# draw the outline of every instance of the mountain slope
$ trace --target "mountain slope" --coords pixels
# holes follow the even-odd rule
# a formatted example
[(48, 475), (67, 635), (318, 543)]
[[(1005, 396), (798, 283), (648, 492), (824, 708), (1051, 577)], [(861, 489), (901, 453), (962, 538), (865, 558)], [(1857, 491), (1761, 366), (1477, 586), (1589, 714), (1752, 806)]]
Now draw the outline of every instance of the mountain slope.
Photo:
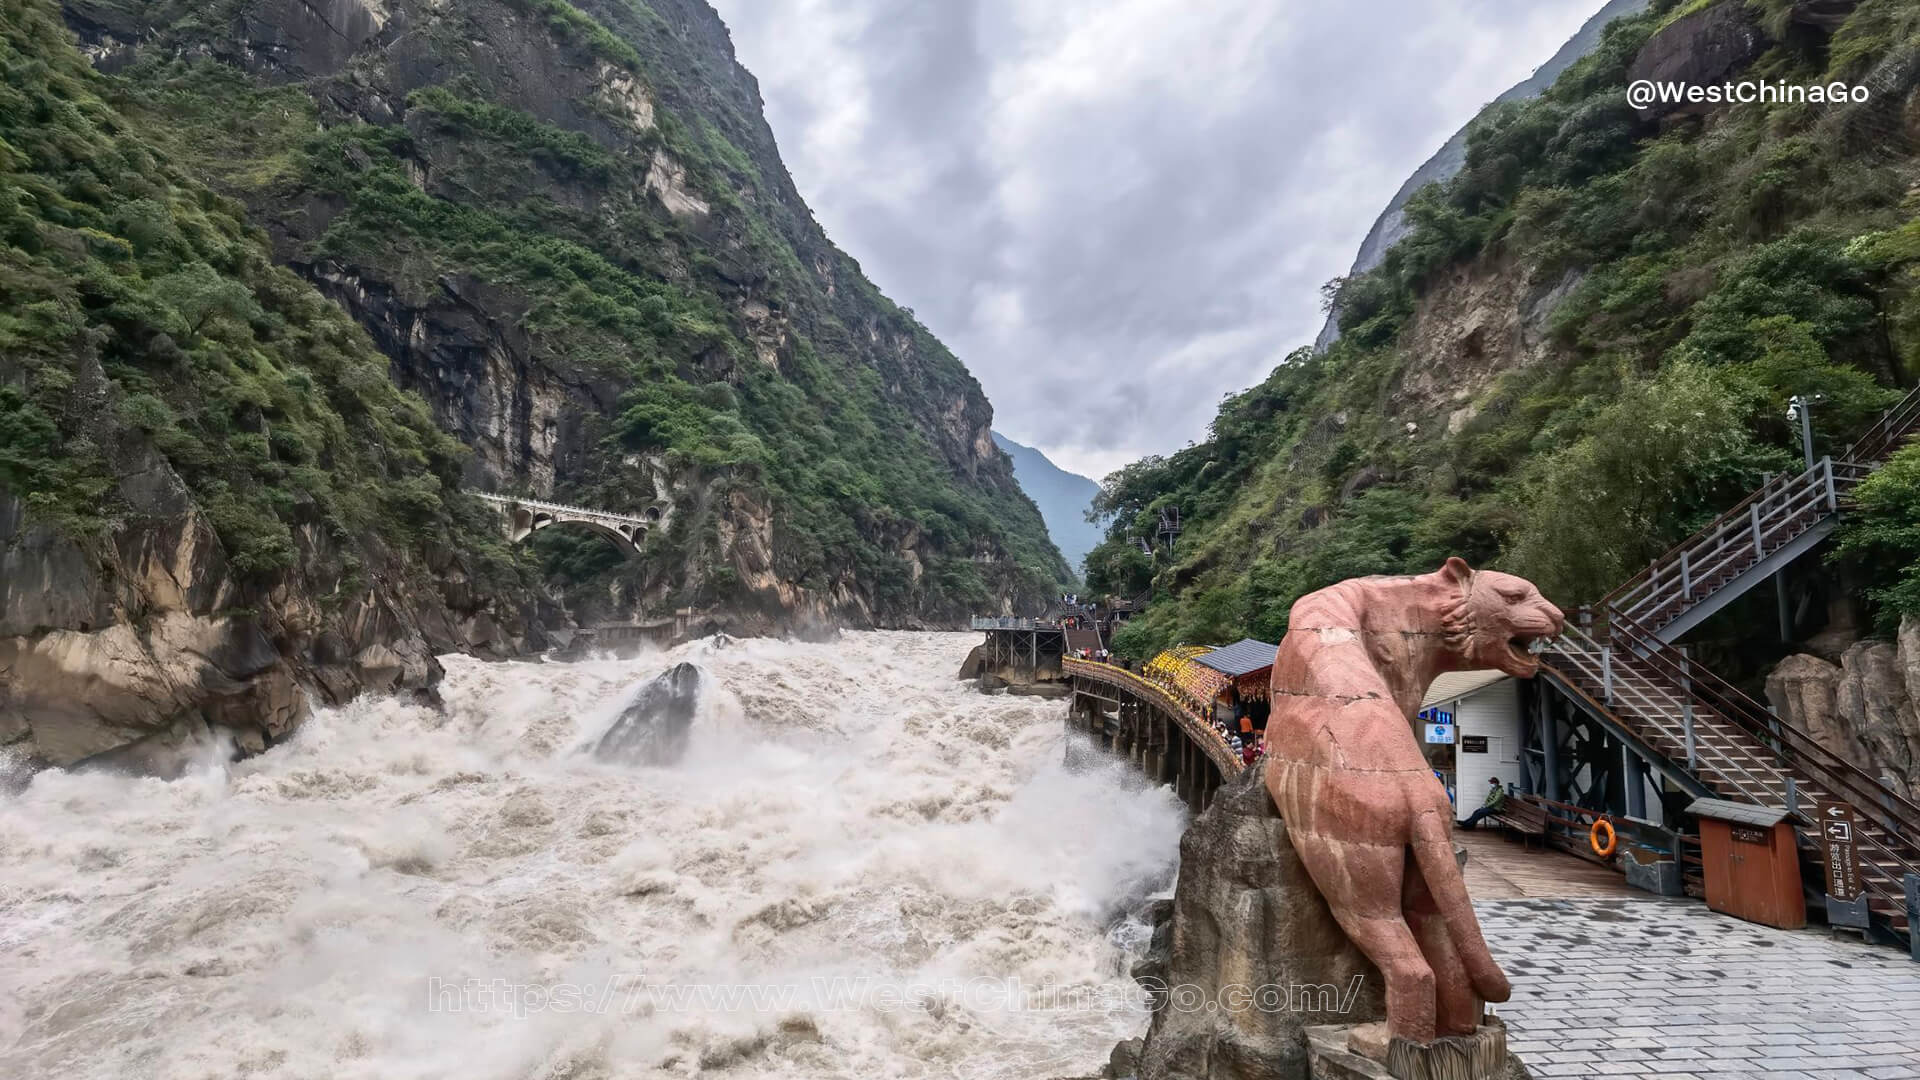
[(1061, 469), (1040, 452), (994, 432), (992, 439), (1012, 460), (1015, 478), (1040, 510), (1050, 536), (1072, 569), (1079, 571), (1085, 556), (1103, 538), (1101, 529), (1087, 520), (1086, 515), (1100, 487), (1093, 480)]
[(598, 538), (555, 530), (538, 538), (555, 583), (582, 618), (621, 618), (683, 605), (756, 614), (759, 623), (936, 624), (1048, 595), (1066, 571), (989, 437), (991, 410), (970, 374), (909, 314), (885, 299), (813, 221), (781, 163), (752, 78), (735, 61), (725, 27), (701, 0), (480, 0), (451, 5), (427, 0), (220, 0), (69, 0), (66, 15), (156, 137), (248, 207), (272, 235), (278, 256), (355, 316), (389, 356), (394, 381), (425, 396), (441, 425), (470, 447), (469, 484), (660, 516), (641, 561), (626, 561)]
[(241, 207), (205, 188), (123, 114), (73, 44), (51, 2), (0, 1), (0, 762), (65, 765), (108, 754), (163, 770), (217, 727), (254, 750), (289, 732), (312, 699), (333, 703), (364, 689), (430, 694), (440, 671), (433, 654), (457, 649), (501, 655), (539, 644), (530, 568), (505, 547), (494, 515), (459, 490), (462, 448), (436, 428), (425, 405), (388, 382), (385, 360), (359, 327), (292, 274), (273, 265), (265, 237), (247, 224)]
[[(1452, 179), (1465, 164), (1469, 126), (1458, 131), (1402, 184), (1364, 239), (1347, 276), (1361, 275), (1377, 267), (1391, 248), (1407, 235), (1409, 228), (1403, 209), (1414, 193), (1428, 185)], [(1494, 104), (1532, 99), (1546, 90), (1569, 66), (1594, 50), (1600, 43), (1604, 28), (1616, 18), (1637, 13), (1647, 8), (1648, 0), (1609, 0), (1558, 51), (1527, 78), (1496, 97)], [(1325, 350), (1339, 335), (1339, 311), (1331, 311), (1315, 342), (1316, 349)]]
[[(1344, 283), (1340, 339), (1327, 351), (1299, 350), (1257, 387), (1225, 401), (1205, 442), (1109, 476), (1096, 507), (1114, 517), (1090, 561), (1095, 590), (1156, 590), (1151, 608), (1128, 626), (1127, 647), (1282, 634), (1293, 598), (1348, 576), (1430, 570), (1449, 554), (1527, 574), (1563, 607), (1591, 600), (1781, 468), (1797, 468), (1796, 435), (1783, 416), (1789, 395), (1817, 392), (1816, 453), (1840, 447), (1920, 372), (1920, 205), (1911, 188), (1920, 171), (1920, 13), (1903, 1), (1655, 3), (1645, 13), (1613, 21), (1595, 52), (1570, 67), (1541, 98), (1490, 106), (1468, 132), (1466, 165), (1452, 181), (1417, 191), (1406, 209), (1413, 228), (1376, 268)], [(1827, 105), (1760, 103), (1702, 110), (1632, 108), (1624, 88), (1652, 64), (1676, 80), (1709, 84), (1745, 74), (1809, 86), (1838, 80), (1870, 87), (1869, 100)], [(1186, 528), (1175, 560), (1148, 561), (1127, 546), (1163, 506), (1179, 506)], [(1764, 626), (1770, 610), (1725, 615)]]

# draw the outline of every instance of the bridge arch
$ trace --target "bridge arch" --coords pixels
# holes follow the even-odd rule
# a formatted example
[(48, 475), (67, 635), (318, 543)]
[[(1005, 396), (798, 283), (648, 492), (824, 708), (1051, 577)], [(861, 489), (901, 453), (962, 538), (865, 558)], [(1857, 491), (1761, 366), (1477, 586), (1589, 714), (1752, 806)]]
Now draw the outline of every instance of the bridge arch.
[(505, 517), (505, 532), (509, 542), (518, 543), (538, 531), (558, 525), (579, 525), (601, 534), (629, 555), (637, 555), (648, 533), (658, 518), (615, 513), (582, 507), (507, 496), (479, 494), (479, 498), (496, 507)]

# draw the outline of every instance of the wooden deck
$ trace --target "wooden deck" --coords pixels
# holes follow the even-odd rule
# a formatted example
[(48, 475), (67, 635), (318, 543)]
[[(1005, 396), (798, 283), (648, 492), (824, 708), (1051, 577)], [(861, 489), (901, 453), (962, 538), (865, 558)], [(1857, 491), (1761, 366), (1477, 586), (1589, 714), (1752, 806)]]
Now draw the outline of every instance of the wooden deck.
[(1537, 844), (1529, 848), (1498, 830), (1455, 830), (1454, 840), (1469, 850), (1464, 874), (1470, 893), (1475, 900), (1527, 898), (1621, 897), (1652, 898), (1650, 894), (1628, 887), (1621, 873), (1559, 851), (1541, 850)]

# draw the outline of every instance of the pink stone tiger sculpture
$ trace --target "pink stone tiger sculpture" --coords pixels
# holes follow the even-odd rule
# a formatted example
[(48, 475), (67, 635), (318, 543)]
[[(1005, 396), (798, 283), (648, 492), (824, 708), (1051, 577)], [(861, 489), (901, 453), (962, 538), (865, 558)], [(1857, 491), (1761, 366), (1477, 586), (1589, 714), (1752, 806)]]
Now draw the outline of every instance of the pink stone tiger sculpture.
[(1424, 1045), (1439, 1035), (1472, 1034), (1480, 1016), (1480, 1001), (1507, 1001), (1511, 986), (1483, 939), (1451, 842), (1453, 811), (1443, 787), (1425, 762), (1413, 722), (1428, 686), (1439, 673), (1491, 667), (1524, 679), (1539, 669), (1527, 646), (1560, 633), (1565, 617), (1525, 578), (1472, 569), (1460, 558), (1449, 558), (1440, 570), (1421, 576), (1350, 579), (1297, 600), (1273, 670), (1265, 781), (1287, 825), (1292, 842), (1340, 926), (1383, 973), (1391, 1033)]

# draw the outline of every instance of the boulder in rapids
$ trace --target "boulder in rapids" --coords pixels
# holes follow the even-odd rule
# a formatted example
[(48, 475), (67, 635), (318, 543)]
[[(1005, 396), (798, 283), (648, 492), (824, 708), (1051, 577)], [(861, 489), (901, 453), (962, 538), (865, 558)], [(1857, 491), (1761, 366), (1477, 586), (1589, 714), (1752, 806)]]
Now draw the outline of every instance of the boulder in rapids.
[(677, 762), (685, 751), (700, 698), (703, 676), (699, 668), (683, 661), (641, 686), (591, 750), (595, 759), (629, 765), (662, 765)]

